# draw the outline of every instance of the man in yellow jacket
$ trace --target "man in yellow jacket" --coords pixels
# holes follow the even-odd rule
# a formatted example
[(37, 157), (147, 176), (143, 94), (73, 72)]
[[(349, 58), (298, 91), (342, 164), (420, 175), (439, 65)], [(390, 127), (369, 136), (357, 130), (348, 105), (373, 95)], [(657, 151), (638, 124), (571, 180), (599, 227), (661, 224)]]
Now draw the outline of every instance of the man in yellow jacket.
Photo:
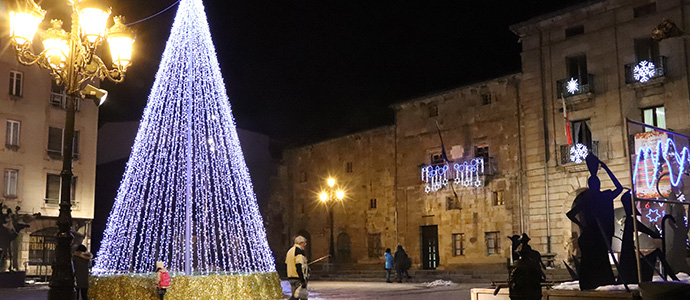
[(305, 250), (307, 243), (307, 239), (302, 236), (297, 236), (295, 239), (295, 244), (287, 253), (286, 258), (287, 272), (288, 280), (291, 286), (291, 295), (290, 300), (300, 299), (295, 294), (295, 292), (300, 286), (307, 289), (308, 269), (308, 263)]

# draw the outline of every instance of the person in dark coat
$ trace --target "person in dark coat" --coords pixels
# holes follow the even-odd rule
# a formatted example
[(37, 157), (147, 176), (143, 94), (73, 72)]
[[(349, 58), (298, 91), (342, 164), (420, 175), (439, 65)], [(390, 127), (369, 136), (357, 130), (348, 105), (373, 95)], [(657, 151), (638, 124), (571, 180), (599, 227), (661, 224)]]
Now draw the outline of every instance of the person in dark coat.
[(410, 267), (410, 261), (408, 256), (402, 246), (398, 244), (396, 251), (394, 255), (394, 265), (396, 270), (397, 280), (398, 284), (402, 282), (403, 274), (410, 280), (411, 276), (409, 276), (408, 270)]
[(73, 255), (73, 265), (77, 291), (76, 295), (76, 299), (79, 300), (81, 295), (81, 299), (86, 300), (88, 299), (89, 275), (89, 269), (90, 269), (93, 256), (87, 249), (84, 245), (79, 245), (76, 252)]
[(541, 283), (546, 278), (539, 263), (532, 254), (532, 248), (526, 243), (519, 245), (519, 249), (520, 258), (517, 262), (515, 268), (511, 271), (509, 279), (509, 296), (511, 300), (539, 300), (542, 298)]

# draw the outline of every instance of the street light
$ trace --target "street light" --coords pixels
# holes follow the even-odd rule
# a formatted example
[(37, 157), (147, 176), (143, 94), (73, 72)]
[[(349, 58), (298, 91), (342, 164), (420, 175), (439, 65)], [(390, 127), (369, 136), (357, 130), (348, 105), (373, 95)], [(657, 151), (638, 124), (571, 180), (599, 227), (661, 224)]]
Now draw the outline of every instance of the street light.
[[(97, 78), (103, 80), (108, 79), (115, 82), (123, 82), (125, 72), (131, 61), (133, 38), (133, 32), (123, 24), (124, 17), (114, 17), (114, 25), (107, 30), (110, 9), (92, 0), (68, 0), (68, 4), (72, 7), (71, 28), (70, 33), (63, 31), (61, 20), (51, 20), (51, 27), (45, 31), (43, 39), (44, 50), (38, 54), (32, 53), (32, 43), (36, 32), (46, 13), (43, 9), (32, 0), (18, 0), (9, 13), (10, 21), (10, 39), (16, 53), (17, 60), (24, 65), (35, 65), (48, 70), (58, 85), (64, 86), (67, 97), (65, 126), (63, 141), (60, 203), (60, 207), (57, 225), (59, 229), (50, 285), (48, 299), (74, 299), (74, 277), (71, 259), (71, 245), (73, 238), (70, 230), (72, 225), (71, 210), (71, 197), (73, 143), (75, 115), (75, 102), (82, 98), (90, 98), (101, 104), (107, 94), (104, 90), (98, 89), (88, 83)], [(113, 68), (109, 69), (96, 53), (97, 47), (106, 40), (110, 46)]]
[(335, 258), (334, 243), (333, 228), (334, 230), (333, 221), (333, 206), (336, 200), (341, 202), (345, 197), (345, 192), (334, 184), (336, 184), (335, 178), (329, 177), (327, 180), (328, 188), (320, 192), (319, 197), (320, 201), (325, 205), (329, 218), (330, 237), (329, 244), (329, 263), (333, 263), (337, 260)]

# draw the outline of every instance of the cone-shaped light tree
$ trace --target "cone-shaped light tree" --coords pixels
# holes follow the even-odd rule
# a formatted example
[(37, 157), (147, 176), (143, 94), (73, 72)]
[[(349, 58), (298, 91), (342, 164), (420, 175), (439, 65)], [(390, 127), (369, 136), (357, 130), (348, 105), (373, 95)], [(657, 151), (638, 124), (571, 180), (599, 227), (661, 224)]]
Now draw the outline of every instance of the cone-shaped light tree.
[(106, 229), (94, 271), (101, 274), (151, 272), (157, 261), (164, 261), (170, 271), (188, 274), (245, 274), (261, 272), (276, 272), (250, 178), (240, 145), (224, 84), (201, 0), (181, 0), (179, 7), (140, 125), (132, 150)]

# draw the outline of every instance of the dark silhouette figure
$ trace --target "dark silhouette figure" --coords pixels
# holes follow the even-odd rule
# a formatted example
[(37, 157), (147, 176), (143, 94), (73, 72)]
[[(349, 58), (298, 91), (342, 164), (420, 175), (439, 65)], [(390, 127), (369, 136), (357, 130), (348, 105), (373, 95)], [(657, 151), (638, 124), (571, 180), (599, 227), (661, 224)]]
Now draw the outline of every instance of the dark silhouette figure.
[[(614, 216), (613, 201), (623, 190), (622, 186), (607, 166), (591, 153), (587, 156), (586, 161), (590, 175), (588, 182), (589, 188), (578, 195), (574, 201), (572, 209), (566, 214), (569, 219), (580, 227), (581, 234), (578, 240), (581, 253), (580, 269), (579, 274), (581, 290), (589, 290), (605, 285), (615, 284), (615, 278), (609, 260), (610, 245), (614, 234)], [(599, 165), (604, 169), (617, 189), (601, 191), (599, 178), (597, 176)]]
[[(540, 266), (543, 269), (547, 269), (546, 268), (542, 261), (540, 252), (537, 251), (531, 248), (532, 247), (528, 245), (528, 242), (532, 239), (525, 233), (523, 233), (521, 238), (520, 239), (520, 247), (521, 245), (523, 250), (519, 251), (519, 256), (521, 257), (524, 255), (528, 255), (531, 260), (537, 262)], [(524, 250), (525, 246), (529, 246), (528, 247), (529, 250)]]
[(523, 238), (520, 242), (524, 241), (519, 247), (518, 253), (519, 251), (520, 258), (511, 272), (508, 282), (509, 288), (509, 297), (513, 300), (538, 300), (542, 298), (541, 283), (545, 280), (545, 276), (539, 263), (535, 258), (534, 251), (527, 243), (528, 239)]
[(509, 263), (513, 264), (516, 263), (520, 256), (518, 249), (521, 243), (520, 242), (520, 236), (518, 235), (514, 235), (512, 236), (508, 236), (508, 237), (511, 241), (511, 252), (512, 250), (511, 258), (511, 262)]
[(410, 259), (401, 245), (398, 245), (396, 251), (394, 255), (394, 265), (396, 270), (397, 280), (398, 283), (401, 283), (404, 275), (408, 279), (412, 278), (411, 277), (408, 272), (408, 270), (411, 266), (410, 265)]
[[(641, 221), (633, 219), (633, 207), (631, 197), (631, 192), (625, 192), (621, 197), (621, 201), (625, 211), (625, 218), (621, 246), (621, 251), (618, 272), (618, 278), (619, 282), (628, 284), (633, 283), (638, 283), (636, 255), (634, 241), (634, 226), (633, 222), (636, 221), (638, 231), (648, 235), (656, 239), (661, 238), (659, 233), (647, 227)], [(641, 272), (643, 281), (651, 281), (653, 274), (653, 270), (648, 263), (641, 261)], [(638, 211), (637, 215), (640, 215)]]
[[(674, 271), (681, 272), (690, 273), (690, 268), (686, 261), (687, 246), (686, 241), (689, 229), (684, 219), (686, 215), (686, 210), (690, 208), (690, 206), (687, 206), (679, 204), (668, 203), (670, 211), (667, 212), (667, 216), (671, 216), (673, 217), (671, 226), (667, 227), (663, 232), (666, 238), (664, 242), (665, 249), (664, 250), (668, 263), (673, 266)], [(673, 191), (669, 197), (669, 200), (679, 200)]]
[(6, 213), (0, 212), (0, 250), (0, 271), (4, 267), (4, 263), (7, 259), (11, 262), (7, 271), (18, 271), (18, 260), (12, 251), (12, 243), (18, 236), (21, 230), (30, 227), (29, 223), (36, 217), (41, 215), (37, 213), (33, 215), (25, 214), (19, 214), (20, 207), (16, 206), (14, 213), (11, 209), (7, 208)]

